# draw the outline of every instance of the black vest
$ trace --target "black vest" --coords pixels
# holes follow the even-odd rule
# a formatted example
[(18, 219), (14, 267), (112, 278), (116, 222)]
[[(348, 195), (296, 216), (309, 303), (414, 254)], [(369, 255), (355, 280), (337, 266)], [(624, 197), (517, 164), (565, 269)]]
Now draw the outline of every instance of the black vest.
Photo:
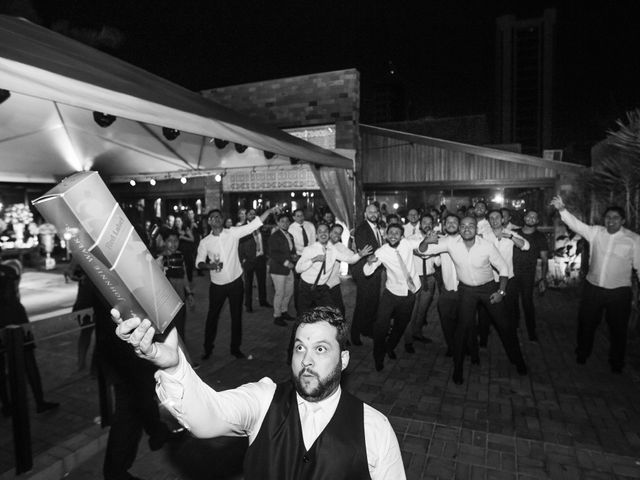
[(344, 480), (370, 479), (367, 460), (364, 430), (363, 402), (343, 390), (336, 411), (330, 421), (308, 451), (305, 450), (295, 388), (292, 381), (278, 384), (271, 404), (256, 438), (247, 451), (244, 462), (244, 476), (245, 480), (260, 479), (287, 480)]

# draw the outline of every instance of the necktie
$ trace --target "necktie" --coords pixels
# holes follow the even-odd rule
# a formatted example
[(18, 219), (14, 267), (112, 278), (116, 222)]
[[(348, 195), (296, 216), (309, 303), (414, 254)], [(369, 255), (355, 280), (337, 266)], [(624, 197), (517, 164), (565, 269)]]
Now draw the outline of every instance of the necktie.
[(378, 242), (378, 245), (379, 247), (382, 246), (382, 238), (378, 228), (376, 227), (374, 227), (376, 238)]
[(427, 276), (426, 269), (426, 258), (422, 258), (422, 266), (423, 276), (425, 277)]
[(301, 226), (302, 235), (303, 239), (303, 245), (304, 247), (308, 246), (309, 243), (309, 239), (305, 229), (304, 226)]
[(283, 234), (284, 234), (288, 242), (289, 250), (292, 250), (293, 248), (293, 239), (290, 233), (283, 230)]
[(312, 288), (315, 288), (317, 285), (319, 281), (319, 280), (326, 268), (326, 250), (323, 249), (323, 253), (325, 257), (323, 260), (321, 268), (316, 278)]
[(254, 233), (254, 237), (256, 245), (256, 256), (259, 256), (263, 254), (262, 247), (261, 237), (259, 231), (255, 229)]
[(400, 252), (396, 249), (396, 253), (399, 261), (402, 272), (407, 282), (410, 291), (412, 292), (416, 290), (415, 285), (400, 254)]

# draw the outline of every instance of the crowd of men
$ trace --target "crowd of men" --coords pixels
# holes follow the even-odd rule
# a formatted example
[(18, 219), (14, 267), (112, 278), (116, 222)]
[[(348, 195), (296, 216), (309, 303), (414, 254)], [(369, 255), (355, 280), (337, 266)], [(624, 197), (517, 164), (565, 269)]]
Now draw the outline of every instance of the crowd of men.
[[(535, 287), (544, 289), (548, 249), (546, 237), (538, 229), (539, 213), (528, 209), (520, 226), (513, 223), (508, 210), (488, 209), (484, 202), (479, 202), (464, 212), (408, 210), (406, 224), (393, 214), (382, 218), (377, 204), (367, 205), (363, 220), (354, 230), (348, 245), (342, 244), (343, 226), (330, 216), (313, 225), (299, 209), (291, 216), (273, 207), (258, 217), (255, 211), (242, 212), (237, 225), (228, 226), (220, 209), (211, 210), (206, 218), (211, 231), (199, 241), (194, 266), (211, 274), (203, 358), (208, 360), (213, 349), (220, 311), (228, 298), (231, 312), (231, 354), (241, 359), (243, 301), (246, 312), (252, 312), (253, 277), (257, 276), (259, 304), (273, 309), (274, 326), (282, 327), (295, 318), (287, 354), (292, 380), (277, 384), (268, 378), (219, 393), (198, 378), (174, 328), (163, 342), (156, 341), (150, 321), (141, 319), (120, 319), (117, 311), (112, 311), (118, 337), (132, 346), (135, 354), (156, 366), (156, 391), (161, 401), (184, 427), (197, 437), (245, 436), (250, 439), (244, 465), (245, 478), (340, 478), (405, 479), (398, 442), (385, 416), (340, 388), (341, 373), (349, 363), (349, 347), (362, 347), (362, 337), (373, 338), (373, 367), (380, 372), (386, 359), (396, 359), (395, 349), (402, 341), (406, 354), (416, 354), (414, 343), (432, 344), (432, 340), (424, 335), (429, 309), (435, 298), (447, 354), (453, 358), (453, 382), (464, 383), (463, 366), (467, 355), (473, 364), (479, 362), (478, 348), (486, 347), (491, 325), (518, 375), (528, 374), (518, 335), (521, 302), (528, 341), (538, 342), (533, 296)], [(568, 212), (560, 196), (551, 201), (565, 223), (590, 243), (590, 266), (578, 315), (576, 361), (585, 364), (591, 352), (596, 328), (604, 315), (610, 330), (610, 364), (613, 373), (623, 371), (627, 328), (630, 310), (632, 270), (640, 271), (640, 236), (624, 228), (624, 210), (614, 206), (606, 209), (604, 227), (586, 225)], [(355, 311), (351, 320), (346, 318), (340, 287), (340, 264), (349, 263), (357, 287)], [(273, 306), (267, 302), (265, 285), (267, 269), (274, 285)], [(166, 255), (175, 255), (176, 232), (170, 233)], [(264, 226), (272, 214), (276, 224)]]

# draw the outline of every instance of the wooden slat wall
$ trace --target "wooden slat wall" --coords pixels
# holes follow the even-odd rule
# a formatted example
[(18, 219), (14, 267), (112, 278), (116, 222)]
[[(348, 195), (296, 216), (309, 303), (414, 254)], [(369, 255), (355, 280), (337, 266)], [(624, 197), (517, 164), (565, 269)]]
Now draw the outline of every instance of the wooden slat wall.
[(557, 173), (554, 169), (520, 164), (489, 157), (460, 152), (422, 144), (409, 144), (399, 139), (363, 133), (361, 137), (362, 145), (362, 183), (369, 184), (391, 183), (398, 184), (416, 182), (472, 182), (476, 180), (494, 180), (499, 183), (537, 178), (555, 178)]

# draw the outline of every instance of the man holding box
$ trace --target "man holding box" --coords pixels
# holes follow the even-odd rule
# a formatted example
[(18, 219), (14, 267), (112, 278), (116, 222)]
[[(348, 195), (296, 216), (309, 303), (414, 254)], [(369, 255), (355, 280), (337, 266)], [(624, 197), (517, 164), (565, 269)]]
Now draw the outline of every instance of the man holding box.
[(198, 247), (196, 259), (196, 268), (203, 270), (209, 270), (211, 282), (209, 288), (209, 310), (206, 318), (203, 359), (208, 359), (211, 355), (214, 345), (220, 312), (227, 298), (229, 299), (229, 306), (231, 317), (231, 354), (237, 358), (245, 358), (240, 349), (242, 330), (242, 305), (244, 294), (244, 288), (242, 278), (243, 273), (238, 252), (239, 241), (243, 237), (250, 234), (261, 226), (271, 213), (279, 213), (278, 206), (267, 210), (259, 217), (247, 224), (224, 229), (224, 216), (218, 208), (210, 211), (207, 218), (211, 231), (209, 235), (202, 239)]

